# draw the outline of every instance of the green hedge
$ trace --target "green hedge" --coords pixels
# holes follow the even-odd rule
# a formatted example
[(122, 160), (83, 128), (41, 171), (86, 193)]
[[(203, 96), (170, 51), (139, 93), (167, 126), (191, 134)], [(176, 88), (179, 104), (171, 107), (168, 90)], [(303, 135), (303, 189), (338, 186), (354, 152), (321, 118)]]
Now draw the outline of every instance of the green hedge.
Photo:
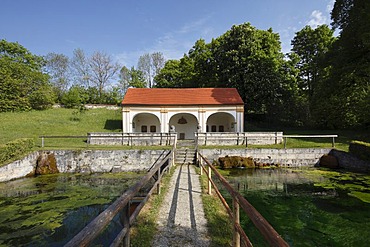
[(14, 141), (8, 142), (8, 143), (4, 145), (0, 145), (0, 165), (5, 163), (6, 162), (22, 156), (23, 155), (24, 155), (34, 148), (35, 144), (34, 140), (32, 139), (24, 138), (22, 139), (18, 139)]
[(359, 141), (352, 141), (350, 144), (349, 148), (349, 152), (353, 155), (363, 160), (370, 161), (370, 143), (363, 142)]

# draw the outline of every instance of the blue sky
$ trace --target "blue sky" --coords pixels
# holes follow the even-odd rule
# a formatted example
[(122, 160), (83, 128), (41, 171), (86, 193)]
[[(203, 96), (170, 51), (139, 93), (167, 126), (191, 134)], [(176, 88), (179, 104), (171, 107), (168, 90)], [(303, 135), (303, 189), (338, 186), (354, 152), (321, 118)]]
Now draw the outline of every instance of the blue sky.
[(129, 1), (119, 0), (0, 0), (0, 38), (12, 42), (18, 42), (33, 53), (39, 55), (45, 55), (50, 52), (61, 53), (71, 57), (74, 49), (79, 48), (90, 54), (96, 51), (102, 51), (108, 53), (121, 64), (129, 67), (136, 66), (139, 56), (145, 53), (162, 52), (166, 59), (179, 59), (193, 46), (196, 40), (203, 38), (208, 42), (224, 33), (233, 25), (249, 22), (257, 28), (265, 30), (271, 27), (273, 31), (280, 34), (283, 52), (289, 52), (291, 40), (296, 32), (300, 30), (306, 25), (316, 26), (330, 23), (330, 12), (335, 0), (230, 0), (226, 1), (216, 0), (188, 0), (184, 1), (168, 0), (136, 0)]

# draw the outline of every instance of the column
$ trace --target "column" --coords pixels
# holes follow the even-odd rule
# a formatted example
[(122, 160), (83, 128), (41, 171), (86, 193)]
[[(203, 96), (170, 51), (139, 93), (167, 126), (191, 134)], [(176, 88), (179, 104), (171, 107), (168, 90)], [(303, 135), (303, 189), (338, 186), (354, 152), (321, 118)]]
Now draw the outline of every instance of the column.
[(122, 111), (122, 132), (125, 133), (131, 133), (132, 131), (132, 126), (130, 126), (130, 124), (132, 121), (132, 119), (130, 119), (130, 109), (128, 108), (123, 108)]
[(244, 107), (242, 106), (237, 106), (236, 109), (236, 124), (237, 124), (236, 128), (236, 132), (244, 132)]
[(161, 129), (161, 133), (168, 133), (169, 131), (168, 114), (168, 110), (165, 108), (161, 108), (160, 113)]
[(202, 107), (200, 107), (198, 111), (198, 116), (200, 129), (199, 132), (204, 133), (206, 132), (206, 121), (205, 116), (206, 110)]

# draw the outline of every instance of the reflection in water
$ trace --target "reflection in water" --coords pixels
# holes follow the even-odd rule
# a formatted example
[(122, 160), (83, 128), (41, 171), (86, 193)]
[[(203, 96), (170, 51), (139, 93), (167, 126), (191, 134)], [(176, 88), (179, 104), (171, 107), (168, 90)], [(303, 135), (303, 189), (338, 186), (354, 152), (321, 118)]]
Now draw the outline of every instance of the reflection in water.
[[(107, 207), (111, 202), (125, 191), (130, 186), (140, 179), (143, 174), (123, 173), (116, 173), (112, 174), (95, 174), (89, 175), (61, 174), (41, 176), (34, 178), (26, 178), (3, 183), (0, 183), (0, 246), (62, 246), (85, 226), (89, 222)], [(96, 242), (105, 245), (109, 239), (110, 233), (117, 231), (115, 226), (120, 225), (119, 220), (115, 220), (112, 225), (108, 227), (107, 234), (104, 235)]]
[[(252, 191), (269, 190), (282, 191), (288, 194), (288, 186), (299, 184), (313, 183), (312, 179), (305, 177), (299, 169), (235, 169), (229, 173), (229, 183), (233, 185), (234, 188), (240, 191)], [(326, 180), (324, 177), (318, 177), (315, 182), (322, 182)]]
[[(370, 238), (370, 176), (342, 171), (323, 170), (312, 168), (282, 169), (237, 169), (230, 171), (226, 177), (232, 186), (236, 189), (260, 212), (291, 246), (367, 246)], [(246, 215), (241, 214), (241, 223), (247, 234), (256, 246), (268, 246)], [(222, 193), (227, 197), (227, 193)]]

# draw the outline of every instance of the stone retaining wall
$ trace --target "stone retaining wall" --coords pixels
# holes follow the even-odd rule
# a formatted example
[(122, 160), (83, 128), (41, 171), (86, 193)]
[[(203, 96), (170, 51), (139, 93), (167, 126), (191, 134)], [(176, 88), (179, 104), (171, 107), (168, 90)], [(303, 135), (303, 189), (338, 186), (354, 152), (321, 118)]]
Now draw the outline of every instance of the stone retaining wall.
[(90, 150), (80, 151), (64, 150), (58, 150), (54, 151), (40, 151), (32, 153), (21, 160), (16, 161), (0, 168), (0, 182), (6, 181), (23, 177), (32, 172), (36, 165), (37, 158), (41, 152), (50, 152), (54, 153), (57, 163), (58, 170), (63, 173), (74, 172), (82, 173), (99, 172), (109, 172), (132, 171), (146, 170), (150, 168), (153, 163), (162, 155), (167, 154), (171, 150)]
[(219, 157), (232, 156), (251, 157), (258, 162), (265, 163), (271, 163), (278, 164), (295, 167), (302, 166), (311, 166), (316, 164), (319, 160), (322, 155), (327, 154), (332, 150), (330, 149), (308, 148), (282, 149), (270, 149), (265, 148), (261, 149), (203, 149), (199, 152), (210, 161), (218, 160)]
[[(60, 172), (89, 172), (110, 172), (147, 170), (162, 155), (167, 154), (171, 150), (86, 150), (82, 151), (62, 150), (54, 151), (40, 151), (31, 153), (23, 159), (14, 162), (0, 168), (0, 182), (6, 181), (23, 177), (32, 172), (36, 165), (37, 159), (41, 152), (53, 152), (57, 161), (57, 165)], [(257, 162), (279, 164), (289, 166), (314, 166), (323, 154), (330, 154), (336, 157), (341, 168), (361, 172), (370, 172), (370, 164), (354, 157), (345, 152), (331, 149), (305, 148), (295, 149), (201, 149), (200, 153), (212, 162), (220, 157), (229, 156), (253, 157)]]

